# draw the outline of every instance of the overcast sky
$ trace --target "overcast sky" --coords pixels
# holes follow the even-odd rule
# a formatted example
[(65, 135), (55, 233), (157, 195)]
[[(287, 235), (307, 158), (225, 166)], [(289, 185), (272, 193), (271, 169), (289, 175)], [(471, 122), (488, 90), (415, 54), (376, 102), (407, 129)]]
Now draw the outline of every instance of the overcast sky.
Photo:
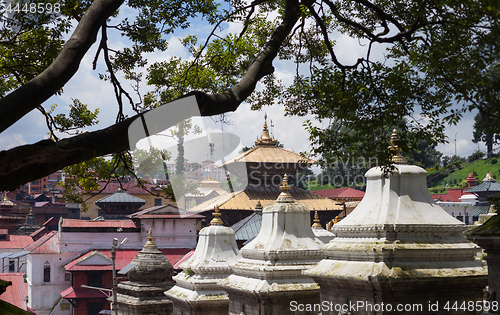
[[(267, 112), (269, 125), (271, 119), (273, 123), (272, 134), (288, 149), (297, 152), (310, 150), (307, 132), (303, 128), (304, 117), (284, 117), (284, 107), (278, 105), (266, 107), (261, 111), (251, 111), (247, 104), (243, 103), (236, 112), (228, 114), (229, 125), (215, 124), (205, 121), (205, 129), (211, 131), (217, 129), (237, 135), (241, 140), (242, 146), (252, 146), (257, 136), (261, 135), (264, 118), (264, 112)], [(97, 44), (96, 42), (83, 59), (78, 71), (66, 85), (62, 96), (54, 96), (44, 103), (45, 108), (49, 108), (54, 103), (58, 104), (58, 112), (67, 112), (73, 97), (88, 105), (90, 109), (100, 108), (99, 123), (93, 130), (107, 127), (115, 121), (117, 108), (113, 89), (110, 83), (102, 81), (98, 78), (98, 73), (104, 73), (104, 62), (100, 58), (100, 65), (96, 71), (92, 71), (92, 61), (95, 54)], [(0, 149), (4, 150), (23, 144), (36, 142), (47, 137), (47, 130), (44, 117), (37, 111), (33, 111), (0, 135)], [(471, 141), (472, 137), (473, 113), (468, 113), (457, 126), (449, 126), (446, 131), (450, 143), (439, 145), (437, 149), (446, 155), (452, 155), (456, 153), (461, 156), (467, 156), (479, 148)], [(353, 40), (345, 36), (341, 36), (337, 39), (338, 55), (339, 59), (346, 62), (353, 61), (363, 54), (365, 48), (359, 45), (358, 40)], [(176, 36), (169, 37), (169, 49), (165, 52), (152, 53), (148, 57), (149, 65), (156, 61), (166, 60), (173, 56), (187, 57), (186, 52), (178, 39), (182, 36), (187, 35), (191, 28)], [(285, 84), (293, 81), (293, 69), (287, 62), (275, 62), (276, 74)], [(110, 31), (110, 48), (121, 48), (126, 46), (127, 42), (120, 36), (113, 36)], [(201, 31), (198, 35), (201, 41), (209, 30), (208, 28), (196, 28)], [(224, 33), (231, 31), (238, 32), (237, 26), (230, 25), (225, 28)], [(143, 84), (140, 89), (142, 94), (151, 89)], [(129, 85), (125, 83), (124, 87), (133, 92)], [(480, 144), (479, 149), (485, 150), (484, 144)], [(131, 109), (127, 114), (134, 115)]]

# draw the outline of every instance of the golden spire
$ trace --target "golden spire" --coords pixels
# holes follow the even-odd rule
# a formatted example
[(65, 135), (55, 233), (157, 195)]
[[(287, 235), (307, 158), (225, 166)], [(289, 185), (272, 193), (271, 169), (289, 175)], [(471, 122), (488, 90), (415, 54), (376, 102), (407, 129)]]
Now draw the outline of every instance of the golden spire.
[(257, 136), (257, 139), (255, 143), (257, 145), (264, 144), (268, 144), (275, 145), (275, 140), (270, 137), (267, 124), (267, 113), (265, 113), (265, 117), (264, 115), (265, 121), (264, 123), (262, 135), (260, 139)]
[(315, 211), (314, 220), (313, 219), (314, 225), (313, 223), (312, 227), (317, 227), (321, 228), (322, 227), (320, 223), (318, 222), (320, 222), (319, 218), (318, 213), (319, 212)]
[(145, 245), (156, 245), (154, 241), (154, 238), (152, 234), (152, 230), (150, 227), (148, 236), (147, 238), (148, 240)]
[(397, 130), (393, 128), (393, 132), (391, 136), (391, 143), (392, 145), (388, 147), (392, 154), (392, 162), (395, 164), (406, 164), (407, 162), (404, 158), (400, 153), (400, 147), (398, 146), (399, 142), (399, 138), (397, 134)]
[(33, 210), (32, 212), (32, 207), (30, 206), (28, 215), (34, 215)]
[(337, 224), (338, 222), (338, 216), (336, 216), (334, 220), (334, 223), (332, 224)]
[(4, 201), (8, 201), (7, 194), (7, 192), (4, 196)]
[(290, 195), (289, 191), (291, 188), (288, 184), (288, 177), (286, 173), (283, 178), (283, 181), (281, 186), (278, 187), (282, 190), (282, 191), (279, 196), (278, 195), (277, 201), (284, 201), (291, 202), (295, 201), (291, 194)]
[(224, 222), (220, 219), (221, 213), (219, 213), (219, 209), (218, 206), (214, 208), (215, 212), (213, 214), (212, 212), (213, 218), (210, 222), (211, 225), (222, 225), (223, 223)]

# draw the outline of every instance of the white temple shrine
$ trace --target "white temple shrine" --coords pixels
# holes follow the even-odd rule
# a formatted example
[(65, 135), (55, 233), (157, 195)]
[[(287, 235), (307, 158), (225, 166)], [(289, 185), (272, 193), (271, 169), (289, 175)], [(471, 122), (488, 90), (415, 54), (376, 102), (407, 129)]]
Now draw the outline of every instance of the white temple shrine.
[(216, 315), (228, 313), (229, 299), (225, 291), (216, 284), (221, 280), (232, 274), (231, 265), (237, 262), (241, 257), (236, 242), (235, 233), (231, 228), (223, 226), (223, 222), (220, 218), (221, 213), (216, 209), (209, 226), (202, 229), (199, 234), (199, 240), (193, 256), (187, 261), (181, 265), (185, 270), (172, 278), (178, 283), (164, 294), (173, 301), (173, 306), (174, 314), (193, 315)]
[[(303, 273), (316, 281), (321, 289), (321, 300), (330, 306), (322, 310), (322, 314), (339, 314), (339, 310), (348, 309), (349, 314), (446, 314), (446, 307), (451, 308), (456, 301), (460, 305), (469, 301), (482, 301), (484, 288), (487, 284), (487, 268), (483, 262), (475, 259), (476, 253), (481, 249), (465, 239), (463, 233), (467, 228), (464, 224), (446, 213), (441, 207), (435, 204), (428, 191), (426, 183), (426, 171), (418, 166), (408, 165), (400, 153), (395, 129), (391, 138), (394, 168), (386, 177), (381, 167), (372, 168), (366, 173), (367, 187), (364, 198), (352, 213), (331, 228), (338, 236), (327, 244), (324, 249), (326, 258)], [(476, 310), (453, 309), (450, 314), (478, 314)]]

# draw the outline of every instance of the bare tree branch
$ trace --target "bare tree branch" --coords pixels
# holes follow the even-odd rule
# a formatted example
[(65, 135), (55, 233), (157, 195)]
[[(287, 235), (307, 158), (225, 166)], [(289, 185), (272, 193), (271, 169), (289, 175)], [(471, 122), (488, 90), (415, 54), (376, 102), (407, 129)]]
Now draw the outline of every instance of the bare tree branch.
[(52, 64), (40, 74), (28, 82), (0, 100), (0, 132), (2, 132), (21, 118), (53, 95), (64, 86), (76, 72), (83, 57), (91, 46), (96, 40), (97, 33), (108, 17), (116, 11), (122, 4), (124, 0), (96, 0), (89, 8), (80, 21), (76, 29), (59, 54)]
[[(129, 149), (128, 128), (135, 119), (140, 118), (140, 114), (101, 130), (82, 134), (55, 142), (51, 140), (44, 140), (34, 144), (21, 146), (5, 151), (0, 151), (0, 190), (13, 190), (25, 183), (42, 177), (61, 169), (66, 166), (85, 161), (92, 158)], [(292, 30), (299, 17), (299, 3), (292, 0), (288, 1), (283, 21), (277, 28), (260, 54), (253, 62), (244, 76), (239, 83), (229, 90), (219, 94), (210, 95), (199, 91), (192, 92), (187, 95), (195, 95), (198, 103), (201, 116), (210, 116), (236, 110), (241, 103), (253, 92), (258, 81), (266, 75), (273, 72), (272, 62), (276, 56), (280, 47)]]

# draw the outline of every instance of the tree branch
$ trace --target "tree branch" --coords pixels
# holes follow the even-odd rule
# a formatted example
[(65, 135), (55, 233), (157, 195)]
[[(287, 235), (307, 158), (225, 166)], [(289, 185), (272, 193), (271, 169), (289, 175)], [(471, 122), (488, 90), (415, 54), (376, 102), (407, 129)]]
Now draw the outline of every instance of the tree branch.
[(80, 21), (74, 32), (52, 64), (40, 74), (28, 82), (0, 100), (0, 131), (1, 133), (25, 115), (40, 105), (64, 86), (76, 72), (83, 57), (91, 46), (96, 40), (97, 33), (108, 17), (110, 17), (122, 4), (124, 0), (96, 0), (89, 8)]
[[(123, 151), (129, 149), (128, 128), (133, 121), (140, 118), (140, 114), (101, 130), (82, 134), (55, 142), (51, 140), (44, 140), (34, 144), (21, 146), (5, 151), (0, 151), (0, 190), (14, 190), (24, 183), (41, 178), (67, 166), (85, 161), (95, 157)], [(222, 93), (211, 95), (198, 91), (192, 92), (187, 95), (195, 95), (198, 103), (201, 116), (210, 116), (236, 110), (241, 103), (253, 92), (258, 81), (263, 77), (273, 71), (272, 62), (276, 56), (280, 47), (292, 30), (299, 17), (299, 3), (295, 0), (288, 0), (283, 21), (273, 34), (263, 50), (252, 63), (244, 76), (239, 83), (229, 90)]]

